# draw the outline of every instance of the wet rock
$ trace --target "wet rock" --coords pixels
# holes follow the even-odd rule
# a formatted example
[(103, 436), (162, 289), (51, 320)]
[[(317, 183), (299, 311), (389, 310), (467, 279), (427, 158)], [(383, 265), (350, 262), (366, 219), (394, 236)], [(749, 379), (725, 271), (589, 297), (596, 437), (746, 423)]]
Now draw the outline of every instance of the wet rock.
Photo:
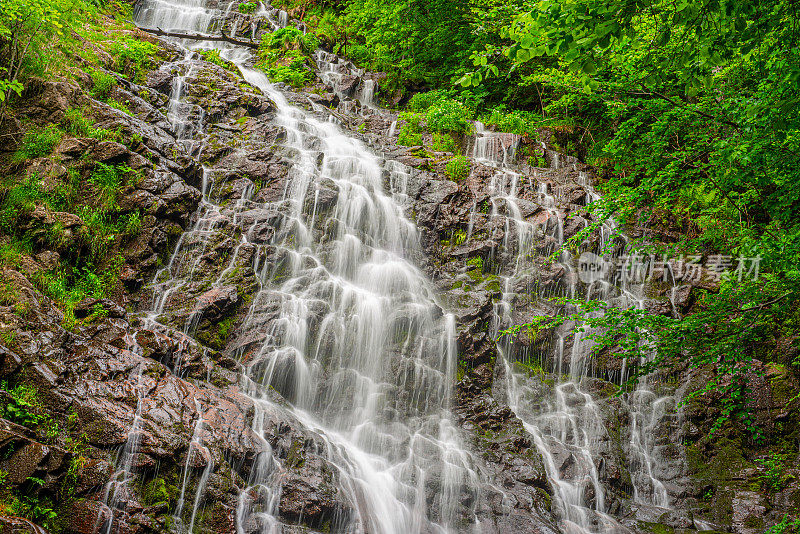
[(78, 96), (82, 93), (77, 85), (64, 81), (50, 81), (34, 80), (26, 85), (26, 98), (35, 91), (35, 95), (21, 111), (30, 119), (51, 123), (59, 123), (63, 120), (65, 111), (74, 103), (82, 99)]
[(166, 95), (170, 95), (172, 83), (174, 76), (172, 71), (165, 69), (160, 69), (158, 70), (150, 71), (147, 75), (145, 85), (150, 88), (160, 92)]
[(93, 147), (91, 151), (91, 158), (96, 161), (107, 163), (117, 162), (127, 158), (130, 152), (126, 146), (112, 141), (102, 141)]
[(335, 91), (348, 97), (352, 97), (355, 93), (356, 89), (360, 83), (360, 79), (354, 75), (347, 74), (343, 76), (338, 80), (334, 86)]
[(4, 516), (0, 515), (0, 534), (48, 534), (47, 530), (29, 520), (17, 517)]
[(199, 297), (193, 312), (201, 314), (204, 318), (213, 322), (218, 321), (232, 309), (239, 301), (239, 296), (236, 287), (230, 286), (224, 286), (210, 289)]
[(109, 299), (87, 298), (76, 304), (74, 308), (74, 313), (77, 318), (81, 319), (93, 314), (99, 313), (108, 317), (117, 318), (125, 317), (127, 313), (123, 307)]

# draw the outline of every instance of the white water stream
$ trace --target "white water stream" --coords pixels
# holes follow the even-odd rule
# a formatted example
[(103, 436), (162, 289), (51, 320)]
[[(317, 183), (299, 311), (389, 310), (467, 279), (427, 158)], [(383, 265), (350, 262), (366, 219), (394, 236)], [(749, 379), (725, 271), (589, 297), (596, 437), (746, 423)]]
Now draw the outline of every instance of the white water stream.
[[(478, 503), (483, 479), (463, 445), (449, 409), (456, 369), (455, 318), (440, 307), (430, 281), (412, 262), (421, 256), (415, 226), (403, 215), (408, 169), (394, 161), (383, 159), (337, 127), (291, 105), (261, 72), (248, 66), (251, 53), (222, 43), (214, 47), (239, 68), (245, 80), (276, 103), (275, 122), (286, 135), (280, 142), (291, 156), (291, 168), (283, 198), (273, 203), (257, 203), (248, 189), (234, 205), (224, 206), (213, 189), (211, 176), (204, 176), (201, 207), (195, 225), (181, 237), (172, 257), (156, 278), (150, 321), (156, 321), (173, 295), (189, 285), (211, 240), (232, 209), (234, 224), (244, 225), (241, 239), (213, 286), (217, 286), (233, 266), (242, 247), (254, 246), (246, 236), (268, 214), (281, 213), (281, 221), (268, 247), (257, 245), (256, 266), (259, 287), (240, 330), (258, 332), (258, 342), (243, 346), (238, 355), (247, 369), (241, 384), (257, 407), (252, 430), (262, 437), (267, 413), (277, 408), (261, 386), (275, 387), (291, 402), (293, 416), (324, 442), (326, 459), (335, 467), (339, 486), (353, 512), (336, 520), (338, 531), (351, 533), (398, 534), (467, 532), (481, 528), (466, 502)], [(565, 531), (574, 533), (626, 531), (606, 513), (605, 490), (598, 474), (595, 445), (606, 430), (598, 405), (582, 387), (590, 344), (576, 336), (567, 366), (562, 336), (556, 344), (554, 371), (561, 377), (544, 403), (515, 369), (508, 345), (500, 344), (508, 402), (533, 437), (556, 493), (554, 503)], [(513, 299), (530, 275), (529, 252), (543, 233), (551, 235), (559, 247), (563, 241), (563, 222), (547, 189), (541, 191), (541, 202), (551, 215), (543, 227), (525, 222), (516, 198), (523, 176), (509, 169), (516, 143), (512, 135), (496, 136), (479, 128), (473, 156), (498, 169), (492, 180), (492, 216), (506, 218), (505, 249), (517, 251), (510, 275), (504, 277), (504, 293), (495, 310), (495, 331), (512, 323)], [(667, 507), (666, 493), (653, 474), (650, 433), (669, 404), (643, 388), (632, 394), (630, 448), (634, 453), (634, 498)], [(257, 458), (236, 510), (237, 533), (256, 525), (261, 533), (279, 534), (282, 528), (277, 519), (283, 466), (268, 452)], [(137, 22), (144, 27), (202, 33), (215, 30), (221, 13), (207, 7), (205, 0), (147, 0), (137, 11)], [(203, 418), (197, 419), (184, 470), (175, 527), (188, 533), (194, 527), (205, 486), (213, 466), (202, 436)], [(179, 137), (192, 138), (202, 112), (185, 104), (183, 82), (193, 74), (188, 57), (173, 85), (168, 115)], [(120, 481), (129, 480), (137, 440), (134, 428), (122, 454)], [(366, 80), (355, 95), (363, 108), (374, 109), (374, 82)], [(320, 53), (317, 58), (327, 78), (340, 79), (339, 61)], [(287, 14), (262, 5), (258, 13), (267, 15), (274, 28), (287, 26)], [(189, 466), (192, 453), (209, 456), (199, 477)], [(561, 472), (557, 455), (565, 450), (575, 463), (569, 475)], [(318, 201), (323, 190), (335, 190), (335, 201), (324, 205)], [(192, 335), (201, 317), (191, 315), (183, 330)], [(108, 504), (114, 508), (118, 486), (110, 486)], [(187, 525), (180, 518), (192, 506)], [(187, 47), (206, 47), (210, 44), (182, 43)]]
[[(598, 465), (604, 465), (601, 453), (611, 440), (608, 429), (613, 425), (587, 390), (586, 380), (592, 373), (591, 353), (593, 345), (586, 332), (576, 331), (572, 336), (570, 353), (565, 355), (565, 340), (570, 328), (563, 328), (556, 333), (551, 353), (538, 361), (527, 354), (528, 363), (555, 378), (550, 393), (542, 392), (543, 377), (531, 379), (517, 364), (510, 337), (502, 338), (497, 345), (503, 364), (500, 383), (495, 385), (530, 434), (543, 458), (548, 477), (555, 491), (553, 501), (563, 530), (569, 534), (624, 533), (630, 531), (608, 513), (607, 489), (601, 481)], [(620, 307), (643, 306), (642, 289), (624, 280), (616, 287), (610, 279), (597, 280), (582, 290), (574, 273), (575, 264), (567, 251), (560, 252), (559, 266), (564, 270), (565, 286), (558, 291), (537, 289), (535, 257), (544, 257), (560, 249), (564, 242), (564, 214), (556, 208), (556, 200), (549, 192), (545, 182), (540, 182), (538, 204), (548, 213), (543, 223), (533, 224), (522, 217), (521, 200), (517, 195), (524, 177), (510, 168), (519, 138), (508, 134), (489, 132), (478, 122), (472, 155), (477, 161), (496, 169), (490, 184), (492, 217), (501, 217), (506, 228), (502, 249), (511, 256), (510, 264), (501, 269), (504, 286), (502, 299), (496, 302), (493, 332), (496, 337), (501, 330), (520, 322), (514, 315), (516, 303), (530, 299), (531, 293), (542, 298), (557, 296), (600, 299)], [(654, 475), (653, 434), (662, 417), (675, 406), (673, 397), (657, 397), (642, 380), (625, 405), (630, 418), (629, 441), (626, 449), (634, 502), (667, 509), (670, 502), (664, 486)], [(542, 253), (535, 250), (536, 243), (549, 237), (553, 245)], [(601, 232), (601, 251), (607, 239), (614, 234), (612, 227), (605, 225)], [(596, 200), (596, 194), (584, 183), (590, 198)], [(551, 166), (556, 170), (562, 164), (556, 159)], [(619, 380), (626, 379), (624, 365)]]
[[(421, 256), (415, 226), (402, 215), (407, 171), (395, 162), (386, 162), (332, 123), (324, 122), (289, 104), (263, 73), (247, 66), (250, 52), (222, 44), (214, 48), (239, 68), (245, 80), (268, 96), (278, 107), (274, 121), (285, 132), (282, 143), (293, 160), (283, 199), (269, 204), (254, 202), (246, 190), (232, 210), (253, 214), (251, 228), (261, 221), (257, 214), (280, 212), (283, 216), (269, 247), (255, 256), (266, 259), (256, 268), (260, 290), (255, 294), (241, 332), (267, 330), (256, 345), (247, 345), (238, 354), (248, 370), (241, 382), (257, 407), (253, 429), (259, 436), (264, 434), (264, 413), (275, 408), (260, 386), (273, 386), (291, 402), (293, 415), (324, 440), (328, 461), (335, 467), (339, 487), (353, 508), (349, 517), (337, 518), (339, 530), (356, 533), (409, 534), (419, 532), (452, 532), (476, 521), (461, 502), (465, 493), (476, 493), (481, 482), (448, 411), (456, 367), (455, 320), (440, 307), (428, 279), (409, 259)], [(215, 198), (206, 176), (200, 213), (193, 228), (184, 234), (168, 264), (156, 278), (152, 320), (162, 314), (170, 297), (188, 285), (226, 210)], [(281, 490), (280, 464), (270, 455), (261, 455), (241, 496), (237, 512), (237, 529), (256, 522), (263, 533), (280, 533), (276, 512)], [(218, 13), (196, 0), (177, 1), (149, 0), (138, 10), (137, 21), (142, 26), (191, 32), (209, 32)], [(182, 78), (174, 84), (169, 116), (179, 131), (186, 131), (180, 111), (183, 107)], [(191, 505), (187, 489), (190, 479), (188, 460), (183, 473), (179, 515)], [(329, 206), (318, 206), (320, 188), (335, 189), (336, 200)], [(188, 531), (192, 528), (208, 467), (198, 482)], [(205, 449), (198, 434), (203, 422), (198, 420), (190, 454)], [(373, 85), (365, 84), (361, 96), (370, 106)], [(184, 329), (191, 334), (200, 318), (191, 315)], [(285, 13), (272, 14), (279, 27), (286, 24)], [(264, 325), (262, 315), (277, 311), (276, 319)], [(250, 228), (244, 227), (240, 246), (245, 245)], [(386, 174), (392, 190), (383, 190)], [(238, 246), (229, 261), (233, 266)]]

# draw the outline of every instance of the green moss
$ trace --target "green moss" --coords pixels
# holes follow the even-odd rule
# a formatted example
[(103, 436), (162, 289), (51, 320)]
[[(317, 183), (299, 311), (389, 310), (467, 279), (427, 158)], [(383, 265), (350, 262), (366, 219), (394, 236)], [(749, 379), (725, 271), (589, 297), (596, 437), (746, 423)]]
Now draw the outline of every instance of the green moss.
[(653, 534), (674, 534), (676, 529), (659, 523), (639, 522), (638, 521), (638, 525), (642, 530), (651, 532)]
[(166, 481), (163, 477), (156, 477), (147, 482), (142, 489), (141, 494), (144, 505), (151, 506), (163, 503), (169, 503), (170, 499), (170, 489)]
[(287, 454), (285, 464), (287, 467), (294, 468), (299, 468), (303, 466), (306, 460), (303, 454), (303, 443), (299, 440), (294, 440)]

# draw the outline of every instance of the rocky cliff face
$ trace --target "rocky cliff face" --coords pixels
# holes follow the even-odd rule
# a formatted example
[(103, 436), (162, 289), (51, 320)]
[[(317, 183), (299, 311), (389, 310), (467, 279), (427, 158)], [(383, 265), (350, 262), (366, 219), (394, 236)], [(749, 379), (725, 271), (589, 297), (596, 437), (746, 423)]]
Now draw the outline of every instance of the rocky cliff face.
[[(98, 129), (120, 132), (116, 142), (76, 134), (65, 135), (50, 155), (8, 168), (20, 175), (33, 173), (50, 190), (97, 164), (124, 165), (137, 175), (118, 190), (120, 213), (141, 213), (141, 231), (112, 245), (122, 260), (113, 299), (88, 299), (74, 306), (75, 323), (66, 324), (63, 312), (37, 285), (41, 273), (57, 267), (60, 258), (80, 254), (87, 223), (79, 215), (35, 206), (30, 211), (25, 235), (34, 236), (32, 249), (2, 273), (5, 290), (0, 307), (0, 374), (9, 385), (28, 384), (39, 392), (34, 412), (47, 420), (0, 420), (6, 489), (49, 504), (58, 517), (46, 519), (51, 529), (69, 533), (194, 531), (204, 532), (331, 532), (346, 526), (358, 504), (342, 491), (341, 470), (331, 459), (332, 444), (288, 408), (294, 391), (274, 389), (243, 378), (245, 368), (260, 370), (259, 354), (282, 308), (252, 305), (262, 287), (264, 265), (270, 265), (269, 281), (276, 282), (292, 258), (274, 246), (275, 233), (286, 227), (290, 212), (278, 204), (288, 186), (292, 156), (284, 126), (276, 121), (276, 105), (229, 64), (220, 66), (157, 40), (162, 60), (138, 85), (119, 77), (112, 97), (128, 104), (128, 114), (90, 96), (86, 83), (44, 82), (27, 93), (19, 113), (39, 125), (63, 122), (70, 108), (83, 108)], [(446, 308), (455, 314), (460, 371), (451, 404), (455, 419), (481, 476), (481, 498), (466, 484), (455, 498), (469, 514), (455, 530), (477, 523), (482, 532), (557, 532), (551, 501), (554, 491), (532, 437), (511, 409), (500, 385), (509, 371), (501, 365), (492, 324), (504, 290), (497, 278), (513, 265), (515, 250), (507, 245), (514, 230), (492, 212), (497, 202), (489, 188), (495, 169), (481, 161), (472, 161), (467, 179), (453, 182), (443, 170), (450, 155), (397, 145), (397, 136), (386, 135), (398, 118), (390, 112), (372, 112), (349, 97), (362, 95), (365, 76), (354, 76), (344, 67), (332, 88), (319, 81), (305, 91), (283, 91), (288, 100), (324, 122), (333, 115), (350, 134), (397, 162), (397, 171), (384, 176), (389, 191), (393, 180), (403, 180), (404, 209), (417, 226), (423, 254), (414, 259), (434, 282)], [(797, 499), (796, 489), (769, 498), (744, 488), (729, 471), (700, 476), (707, 416), (696, 406), (662, 419), (652, 428), (663, 481), (676, 509), (673, 513), (635, 505), (631, 497), (634, 486), (624, 449), (625, 399), (614, 396), (610, 382), (618, 378), (621, 359), (611, 356), (595, 363), (588, 386), (608, 427), (602, 438), (599, 476), (608, 490), (606, 509), (635, 532), (700, 529), (696, 511), (711, 521), (708, 525), (747, 533), (775, 503)], [(525, 178), (518, 190), (523, 220), (540, 225), (549, 217), (540, 192), (552, 192), (563, 215), (562, 240), (574, 236), (586, 222), (568, 215), (586, 205), (591, 168), (532, 143), (529, 151), (540, 151), (549, 166), (535, 168), (516, 160)], [(527, 286), (556, 291), (575, 283), (569, 272), (543, 260), (556, 243), (544, 234)], [(798, 386), (771, 368), (764, 383), (763, 413), (772, 415)], [(688, 312), (697, 289), (690, 287), (676, 296), (655, 290), (648, 304), (661, 313)], [(335, 184), (314, 184), (303, 212), (319, 215), (334, 206), (338, 191)], [(550, 396), (558, 377), (544, 370), (521, 370), (540, 399)], [(519, 341), (520, 360), (552, 352), (553, 338)], [(550, 311), (544, 301), (518, 303), (512, 320), (518, 323)], [(253, 486), (254, 473), (280, 480), (278, 495)], [(568, 473), (576, 457), (566, 450), (556, 456), (558, 472)], [(5, 517), (1, 523), (32, 532), (42, 532), (33, 522)], [(58, 246), (43, 237), (55, 227), (63, 234)], [(658, 387), (673, 394), (677, 384), (661, 376)], [(426, 481), (431, 509), (439, 480)], [(493, 148), (502, 151), (521, 140), (509, 138)], [(176, 87), (184, 87), (182, 100), (174, 101)], [(687, 449), (678, 445), (683, 438), (695, 443)], [(721, 502), (728, 509), (706, 514)], [(469, 138), (461, 148), (471, 154)]]

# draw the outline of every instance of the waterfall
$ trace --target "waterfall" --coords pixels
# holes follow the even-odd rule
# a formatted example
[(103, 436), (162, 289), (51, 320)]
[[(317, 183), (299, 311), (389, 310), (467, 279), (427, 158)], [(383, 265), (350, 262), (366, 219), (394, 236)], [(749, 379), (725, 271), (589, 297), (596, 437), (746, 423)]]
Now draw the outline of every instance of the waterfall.
[[(609, 514), (606, 490), (597, 467), (603, 464), (602, 449), (610, 440), (607, 417), (587, 389), (592, 372), (590, 356), (593, 345), (588, 332), (575, 331), (569, 353), (565, 355), (565, 340), (571, 323), (556, 333), (548, 355), (541, 362), (543, 372), (551, 373), (556, 381), (544, 397), (540, 380), (528, 378), (524, 369), (517, 369), (517, 356), (508, 338), (499, 341), (497, 347), (501, 363), (495, 388), (522, 421), (543, 458), (548, 477), (555, 491), (553, 502), (563, 530), (571, 534), (630, 532), (627, 528)], [(504, 219), (505, 235), (501, 247), (505, 257), (501, 260), (494, 254), (504, 281), (502, 297), (494, 306), (493, 332), (496, 337), (502, 329), (519, 322), (514, 315), (517, 303), (531, 293), (543, 299), (555, 296), (599, 298), (617, 306), (644, 306), (643, 287), (624, 280), (615, 287), (610, 279), (598, 280), (583, 290), (577, 282), (569, 252), (560, 252), (559, 265), (564, 271), (562, 288), (537, 290), (535, 258), (547, 257), (564, 245), (564, 217), (545, 181), (539, 183), (537, 201), (546, 214), (545, 222), (535, 225), (521, 216), (520, 199), (517, 194), (522, 177), (510, 167), (517, 139), (509, 134), (489, 132), (478, 122), (472, 152), (473, 158), (495, 170), (490, 187), (492, 217)], [(634, 503), (668, 509), (669, 499), (665, 487), (654, 474), (653, 433), (663, 416), (675, 408), (674, 398), (657, 396), (643, 379), (624, 404), (630, 417), (628, 451)], [(603, 226), (598, 250), (602, 250), (614, 233), (613, 222)], [(585, 188), (590, 199), (598, 199), (583, 173), (576, 180)], [(563, 163), (557, 153), (546, 151), (550, 156), (552, 170), (562, 168)], [(542, 253), (535, 250), (536, 243), (542, 240), (552, 243)], [(622, 382), (626, 378), (624, 368), (619, 377)]]
[[(145, 325), (162, 327), (192, 291), (206, 256), (214, 250), (215, 240), (230, 239), (232, 253), (214, 263), (214, 276), (205, 280), (208, 290), (223, 290), (242, 261), (251, 265), (257, 286), (230, 344), (243, 369), (238, 384), (253, 403), (252, 431), (264, 441), (236, 502), (236, 531), (278, 534), (284, 530), (278, 516), (286, 467), (266, 441), (268, 414), (285, 410), (319, 441), (338, 493), (350, 507), (334, 518), (333, 530), (355, 534), (485, 532), (476, 509), (487, 497), (488, 480), (465, 445), (450, 409), (457, 366), (456, 319), (439, 301), (433, 284), (416, 263), (423, 256), (416, 227), (404, 214), (409, 205), (409, 167), (375, 153), (334, 124), (292, 105), (252, 63), (251, 51), (223, 43), (180, 42), (187, 54), (173, 65), (176, 69), (167, 114), (178, 141), (194, 147), (205, 142), (203, 109), (186, 103), (185, 86), (197, 72), (191, 49), (211, 46), (237, 67), (243, 78), (276, 105), (272, 122), (282, 130), (275, 143), (288, 165), (288, 176), (280, 199), (262, 200), (250, 184), (242, 188), (233, 202), (224, 197), (224, 172), (234, 173), (248, 155), (239, 147), (226, 157), (228, 168), (203, 168), (201, 203), (191, 228), (181, 235), (169, 260), (156, 274)], [(560, 331), (548, 361), (558, 380), (544, 398), (516, 367), (517, 359), (508, 340), (498, 343), (496, 395), (504, 397), (531, 436), (554, 491), (553, 506), (566, 533), (625, 532), (625, 527), (609, 515), (607, 494), (598, 465), (597, 443), (608, 437), (602, 408), (585, 385), (591, 374), (590, 341), (581, 335), (570, 336)], [(553, 190), (542, 182), (536, 195), (547, 216), (543, 223), (526, 221), (519, 196), (530, 179), (512, 168), (521, 137), (491, 132), (478, 122), (471, 150), (473, 158), (493, 169), (489, 182), (491, 215), (505, 230), (501, 247), (493, 252), (493, 262), (502, 272), (502, 296), (494, 302), (493, 334), (514, 322), (518, 295), (531, 292), (537, 244), (545, 239), (549, 255), (564, 243), (564, 218)], [(660, 419), (674, 407), (670, 398), (659, 397), (644, 383), (624, 401), (631, 422), (628, 434), (634, 500), (654, 506), (669, 506), (669, 495), (655, 473), (652, 434)], [(183, 532), (194, 529), (215, 462), (204, 422), (210, 407), (198, 401), (195, 427), (180, 477), (181, 490), (174, 521)], [(140, 26), (204, 33), (216, 30), (221, 14), (201, 0), (146, 0), (136, 8)], [(118, 461), (119, 473), (108, 487), (106, 503), (113, 509), (124, 500), (125, 485), (133, 476), (144, 392), (138, 387), (136, 417)], [(585, 292), (577, 282), (569, 253), (563, 253), (560, 259), (567, 285), (551, 293), (590, 298), (597, 291), (626, 305), (642, 305), (641, 287), (614, 288), (605, 280)], [(354, 72), (352, 64), (320, 50), (315, 56), (322, 80), (335, 86)], [(364, 80), (351, 86), (343, 108), (380, 113), (374, 102), (375, 82)], [(187, 336), (195, 335), (205, 313), (199, 305), (188, 309), (177, 329)], [(263, 4), (258, 11), (277, 29), (288, 24), (288, 14)], [(256, 229), (267, 222), (273, 231), (267, 239), (255, 239)], [(471, 238), (477, 206), (472, 203), (468, 233)], [(550, 156), (552, 168), (564, 167), (557, 153)], [(564, 455), (572, 460), (571, 472), (563, 473)], [(503, 491), (492, 487), (493, 498), (504, 501)], [(613, 236), (612, 228), (603, 228), (603, 240)], [(191, 461), (202, 454), (202, 471)], [(289, 404), (278, 403), (272, 388)]]
[[(251, 52), (221, 43), (214, 48), (238, 67), (245, 80), (271, 99), (277, 109), (274, 121), (284, 131), (281, 142), (292, 163), (283, 197), (274, 202), (257, 202), (246, 188), (234, 204), (225, 204), (217, 195), (216, 176), (205, 170), (201, 205), (192, 228), (181, 236), (176, 249), (153, 283), (153, 303), (147, 321), (160, 322), (191, 285), (201, 258), (216, 236), (225, 236), (233, 226), (241, 229), (241, 239), (210, 287), (222, 287), (242, 248), (256, 249), (254, 264), (259, 288), (238, 331), (236, 355), (246, 369), (240, 384), (256, 406), (252, 430), (263, 436), (266, 414), (277, 407), (265, 387), (275, 388), (290, 402), (292, 415), (323, 441), (325, 457), (335, 469), (337, 485), (353, 509), (335, 525), (345, 532), (399, 534), (460, 531), (476, 521), (473, 511), (483, 481), (449, 411), (456, 368), (455, 318), (440, 306), (429, 278), (411, 261), (422, 256), (415, 227), (403, 214), (409, 173), (407, 167), (380, 157), (335, 126), (289, 104), (263, 73), (248, 66)], [(237, 505), (237, 529), (257, 523), (261, 532), (279, 532), (277, 508), (281, 492), (281, 462), (269, 453), (258, 456)], [(140, 25), (202, 32), (211, 30), (217, 13), (194, 0), (148, 0), (136, 11)], [(192, 529), (213, 461), (209, 459), (199, 478), (191, 472), (188, 457), (182, 475), (179, 515), (193, 505), (188, 528)], [(188, 65), (183, 76), (174, 83), (170, 118), (182, 137), (198, 133), (187, 127), (182, 87), (192, 68)], [(255, 226), (278, 213), (275, 234), (267, 245), (247, 241)], [(200, 443), (203, 423), (199, 418), (188, 456), (203, 451), (209, 444)], [(193, 310), (182, 328), (191, 335), (203, 317)], [(374, 84), (365, 84), (361, 96), (365, 105), (371, 105)], [(278, 12), (278, 27), (287, 24), (286, 12)], [(188, 492), (193, 479), (196, 488), (193, 500)], [(319, 200), (321, 190), (330, 198), (324, 203)], [(389, 176), (389, 190), (384, 190), (384, 176)], [(183, 47), (210, 45), (183, 42)]]

